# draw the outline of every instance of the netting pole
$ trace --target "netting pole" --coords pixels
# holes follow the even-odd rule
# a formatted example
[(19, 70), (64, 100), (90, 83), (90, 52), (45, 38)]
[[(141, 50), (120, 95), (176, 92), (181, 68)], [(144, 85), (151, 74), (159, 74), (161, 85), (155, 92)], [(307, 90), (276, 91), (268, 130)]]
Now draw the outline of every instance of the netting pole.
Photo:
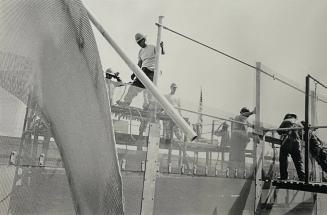
[[(153, 81), (154, 85), (158, 85), (159, 78), (160, 66), (159, 68), (160, 58), (160, 53), (161, 35), (163, 27), (162, 26), (162, 21), (164, 17), (165, 16), (159, 16), (158, 23), (161, 25), (158, 25), (157, 40), (156, 45), (155, 62), (154, 76)], [(153, 120), (156, 121), (156, 115), (158, 107), (157, 103), (155, 101), (154, 105)], [(151, 100), (155, 99), (152, 96)]]
[(156, 85), (158, 85), (159, 75), (159, 67), (160, 51), (161, 35), (163, 27), (162, 26), (162, 21), (164, 17), (165, 16), (159, 16), (159, 18), (158, 23), (161, 25), (158, 25), (157, 42), (156, 45), (156, 55), (154, 75), (153, 83)]
[(305, 97), (305, 119), (304, 132), (305, 150), (305, 183), (309, 183), (309, 107), (310, 81), (310, 77), (308, 74), (306, 77)]
[[(316, 110), (317, 112), (316, 103), (317, 101), (316, 96), (316, 92), (315, 90), (311, 90), (310, 94), (311, 96), (310, 108), (311, 116), (310, 120), (311, 122), (311, 126), (317, 126), (317, 121)], [(320, 180), (319, 168), (320, 169), (318, 164), (316, 163), (315, 159), (311, 156), (310, 155), (310, 159), (313, 166), (312, 167), (313, 171), (314, 169), (313, 176), (314, 179), (316, 183), (317, 182)]]
[(261, 132), (260, 125), (260, 104), (261, 74), (261, 64), (260, 62), (256, 62), (256, 94), (255, 101), (256, 105), (255, 124), (255, 135), (253, 135), (253, 150), (254, 158), (255, 158), (253, 163), (255, 171), (255, 197), (254, 208), (255, 214), (259, 214), (261, 206), (260, 205), (261, 201), (262, 187), (263, 186), (262, 179), (262, 175), (263, 159), (264, 151), (263, 144), (260, 140), (260, 138), (256, 135)]
[[(316, 86), (315, 85), (315, 90), (311, 90), (311, 100), (310, 104), (311, 108), (311, 126), (317, 126), (317, 117), (316, 113), (317, 109), (316, 104), (317, 106), (317, 97), (316, 99), (317, 94), (316, 90)], [(312, 155), (311, 157), (312, 169), (314, 170), (313, 174), (313, 178), (315, 182), (317, 182), (321, 183), (320, 170), (321, 170), (318, 164), (313, 157)], [(315, 204), (314, 205), (315, 214), (319, 214), (316, 212), (319, 211), (320, 207), (320, 201), (318, 200), (319, 196), (319, 193), (312, 193), (312, 198)]]
[[(156, 118), (157, 106), (155, 103), (153, 114), (152, 117), (152, 121), (149, 126), (148, 147), (144, 177), (143, 190), (143, 196), (141, 206), (141, 215), (154, 214), (154, 209), (155, 193), (156, 179), (158, 178), (159, 168), (159, 153), (160, 131), (160, 125), (158, 119)], [(156, 49), (156, 53), (155, 68), (153, 84), (157, 86), (158, 82), (159, 72), (160, 47), (162, 26), (158, 26), (158, 31)], [(162, 23), (163, 16), (159, 16), (159, 23)]]
[(159, 166), (160, 162), (158, 160), (159, 149), (160, 135), (160, 127), (159, 123), (150, 123), (149, 128), (148, 145), (148, 149), (146, 158), (144, 178), (142, 198), (141, 207), (141, 215), (145, 215), (154, 214), (154, 206), (155, 190), (156, 180), (158, 176), (159, 172)]

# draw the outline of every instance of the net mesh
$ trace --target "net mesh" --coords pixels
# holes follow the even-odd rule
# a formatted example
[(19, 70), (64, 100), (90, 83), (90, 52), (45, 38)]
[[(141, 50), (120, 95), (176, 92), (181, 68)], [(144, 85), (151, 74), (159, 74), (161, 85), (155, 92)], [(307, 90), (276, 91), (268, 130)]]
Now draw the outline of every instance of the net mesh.
[[(56, 141), (61, 155), (54, 159), (62, 158), (69, 185), (76, 214), (123, 214), (122, 184), (117, 159), (109, 105), (99, 55), (87, 13), (80, 0), (66, 1), (37, 1), (5, 0), (0, 3), (1, 12), (0, 19), (0, 83), (2, 87), (20, 100), (36, 113), (29, 112), (27, 121), (30, 122), (23, 131), (22, 141), (19, 148), (16, 152), (22, 157), (14, 171), (13, 184), (1, 184), (1, 187), (13, 187), (11, 196), (4, 199), (1, 205), (6, 204), (1, 210), (1, 214), (22, 214), (26, 213), (41, 214), (58, 214), (66, 210), (57, 200), (58, 205), (52, 207), (40, 207), (44, 201), (51, 202), (51, 194), (56, 198), (61, 195), (68, 197), (66, 186), (65, 191), (49, 192), (54, 179), (58, 174), (47, 173), (45, 169), (41, 170), (35, 167), (42, 152), (48, 152), (51, 158), (51, 150), (44, 150), (45, 145), (39, 137), (50, 138), (46, 135), (37, 134), (33, 129), (41, 117), (51, 129), (51, 134)], [(8, 123), (4, 117), (2, 124)], [(63, 186), (68, 182), (63, 178)], [(71, 214), (72, 205), (68, 206)], [(24, 201), (31, 196), (30, 201)], [(24, 176), (20, 180), (18, 175)]]

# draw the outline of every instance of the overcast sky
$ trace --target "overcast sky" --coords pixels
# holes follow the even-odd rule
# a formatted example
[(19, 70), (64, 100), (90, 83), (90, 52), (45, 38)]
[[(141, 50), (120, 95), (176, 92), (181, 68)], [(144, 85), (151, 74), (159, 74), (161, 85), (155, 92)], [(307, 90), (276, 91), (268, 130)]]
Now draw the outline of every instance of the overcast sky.
[[(232, 1), (226, 0), (208, 0), (204, 1), (190, 0), (169, 1), (133, 0), (120, 1), (106, 0), (88, 0), (83, 2), (108, 32), (136, 63), (139, 48), (134, 40), (134, 34), (140, 32), (147, 35), (149, 43), (155, 44), (157, 29), (154, 24), (158, 19), (159, 14), (165, 16), (163, 21), (166, 26), (243, 60), (253, 65), (258, 61), (262, 62), (263, 68), (269, 72), (281, 74), (286, 80), (303, 88), (306, 74), (311, 74), (323, 82), (327, 83), (326, 62), (327, 46), (325, 41), (327, 37), (327, 30), (325, 26), (327, 18), (327, 1), (287, 1), (283, 0), (271, 1), (253, 0), (249, 1), (239, 0)], [(159, 87), (162, 92), (168, 92), (169, 84), (174, 81), (179, 85), (178, 93), (182, 99), (197, 103), (201, 85), (204, 92), (204, 101), (205, 105), (234, 114), (238, 113), (240, 107), (245, 106), (253, 107), (255, 102), (254, 86), (255, 82), (255, 74), (253, 70), (236, 62), (165, 30), (161, 38), (165, 42), (166, 55), (162, 56), (160, 65), (163, 72)], [(286, 112), (294, 112), (302, 116), (304, 107), (304, 96), (297, 92), (274, 81), (270, 78), (263, 78), (262, 85), (262, 108), (263, 120), (272, 123), (278, 123)], [(111, 67), (120, 73), (127, 82), (131, 73), (101, 36), (96, 34), (104, 68)], [(327, 96), (327, 91), (318, 88), (319, 93)], [(322, 105), (320, 109), (326, 109), (326, 105)]]
[[(137, 55), (139, 48), (134, 39), (135, 33), (139, 32), (147, 35), (148, 42), (155, 45), (157, 30), (156, 23), (159, 15), (165, 16), (163, 21), (165, 25), (173, 29), (247, 62), (254, 66), (257, 61), (262, 62), (264, 69), (272, 73), (281, 74), (285, 79), (303, 88), (306, 74), (310, 73), (323, 82), (327, 83), (326, 63), (327, 49), (327, 30), (325, 26), (327, 18), (327, 1), (287, 0), (264, 1), (260, 0), (177, 0), (83, 0), (85, 5), (133, 61), (137, 64)], [(234, 115), (238, 113), (240, 108), (246, 106), (253, 109), (255, 102), (255, 71), (221, 55), (182, 38), (170, 32), (164, 31), (162, 37), (165, 44), (166, 55), (161, 56), (160, 66), (163, 73), (160, 79), (159, 88), (161, 92), (168, 93), (170, 82), (175, 82), (179, 85), (178, 92), (182, 100), (194, 103), (198, 102), (201, 85), (203, 89), (204, 105)], [(270, 78), (262, 78), (262, 120), (272, 124), (278, 124), (286, 112), (295, 112), (302, 117), (304, 108), (304, 95), (282, 85)], [(124, 81), (128, 81), (132, 73), (99, 33), (95, 30), (96, 37), (104, 70), (109, 67), (116, 71), (120, 72)], [(1, 113), (2, 117), (10, 109), (10, 113), (22, 117), (24, 108), (20, 106), (8, 96), (0, 92), (2, 108)], [(327, 124), (326, 104), (319, 104), (320, 124)], [(319, 93), (327, 97), (327, 90), (318, 89)]]

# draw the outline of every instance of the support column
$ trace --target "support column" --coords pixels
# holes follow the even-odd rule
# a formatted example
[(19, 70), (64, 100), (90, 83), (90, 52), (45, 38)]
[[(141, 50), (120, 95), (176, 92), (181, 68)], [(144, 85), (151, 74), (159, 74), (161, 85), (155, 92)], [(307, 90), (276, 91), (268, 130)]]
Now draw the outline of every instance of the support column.
[(160, 73), (159, 69), (159, 65), (160, 53), (161, 53), (160, 51), (161, 35), (163, 27), (162, 25), (162, 21), (164, 17), (165, 16), (159, 16), (158, 24), (159, 22), (158, 29), (157, 37), (156, 48), (156, 54), (155, 69), (153, 83), (156, 85), (158, 85), (159, 73)]
[[(154, 203), (156, 180), (158, 176), (160, 163), (158, 159), (159, 157), (160, 130), (160, 125), (156, 117), (157, 105), (155, 104), (153, 113), (152, 117), (152, 121), (149, 126), (148, 145), (148, 149), (147, 153), (145, 169), (144, 178), (141, 208), (141, 215), (154, 214)], [(162, 25), (159, 25), (158, 28), (157, 40), (156, 49), (156, 56), (154, 78), (153, 82), (155, 86), (158, 84), (159, 72), (160, 44), (161, 42), (161, 37)], [(162, 23), (163, 16), (159, 16), (159, 24), (163, 24)], [(173, 135), (171, 127), (171, 141), (170, 146), (172, 143)], [(168, 160), (172, 159), (169, 156)], [(168, 163), (169, 166), (169, 160)]]
[(253, 135), (253, 139), (254, 161), (253, 163), (255, 172), (255, 197), (254, 208), (255, 214), (259, 214), (260, 212), (260, 208), (262, 189), (263, 185), (262, 180), (262, 176), (263, 160), (264, 150), (263, 145), (264, 143), (260, 141), (260, 138), (256, 134), (261, 133), (260, 118), (260, 92), (261, 86), (260, 82), (261, 78), (261, 63), (257, 61), (256, 66), (256, 107), (255, 122), (255, 126), (254, 128), (256, 135)]
[(305, 121), (304, 132), (305, 150), (305, 183), (309, 183), (309, 126), (308, 128), (309, 122), (309, 102), (310, 84), (310, 77), (308, 74), (306, 77), (306, 81), (305, 98)]
[(158, 160), (159, 149), (160, 135), (160, 127), (159, 123), (150, 123), (148, 141), (148, 150), (146, 160), (144, 178), (143, 190), (141, 208), (141, 215), (155, 214), (154, 213), (154, 204), (155, 190), (156, 180), (158, 176), (159, 172), (159, 164), (160, 164)]

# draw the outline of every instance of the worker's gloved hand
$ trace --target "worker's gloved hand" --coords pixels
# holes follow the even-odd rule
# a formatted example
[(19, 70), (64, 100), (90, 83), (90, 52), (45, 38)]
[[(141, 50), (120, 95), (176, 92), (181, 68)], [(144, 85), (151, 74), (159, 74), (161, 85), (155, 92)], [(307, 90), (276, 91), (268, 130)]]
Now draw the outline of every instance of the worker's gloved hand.
[(161, 54), (164, 55), (165, 54), (163, 41), (161, 41), (160, 44), (161, 50)]
[(136, 77), (134, 73), (131, 75), (131, 79), (134, 80), (135, 76)]

